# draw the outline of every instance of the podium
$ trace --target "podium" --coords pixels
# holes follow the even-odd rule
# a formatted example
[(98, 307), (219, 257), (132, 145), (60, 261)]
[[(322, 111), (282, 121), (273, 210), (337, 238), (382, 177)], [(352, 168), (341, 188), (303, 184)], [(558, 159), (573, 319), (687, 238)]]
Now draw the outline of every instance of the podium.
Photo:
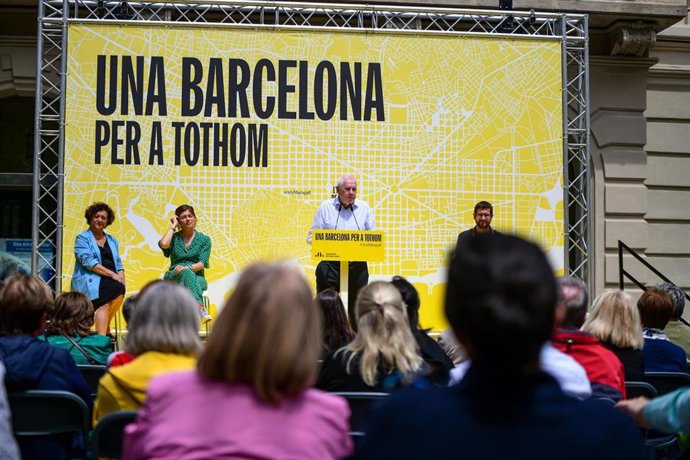
[(323, 261), (340, 261), (340, 293), (344, 306), (348, 305), (349, 266), (348, 262), (352, 261), (365, 262), (383, 262), (385, 258), (385, 233), (378, 231), (342, 230), (312, 230), (312, 261), (316, 263)]

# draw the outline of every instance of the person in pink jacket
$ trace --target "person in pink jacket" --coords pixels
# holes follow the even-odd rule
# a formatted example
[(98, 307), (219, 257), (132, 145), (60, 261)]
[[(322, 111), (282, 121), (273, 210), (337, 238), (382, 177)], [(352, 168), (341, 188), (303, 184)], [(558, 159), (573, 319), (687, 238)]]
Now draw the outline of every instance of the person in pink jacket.
[(154, 379), (149, 386), (146, 400), (135, 422), (126, 427), (123, 459), (169, 458), (182, 459), (228, 458), (305, 459), (323, 460), (344, 458), (352, 453), (352, 441), (349, 435), (349, 409), (346, 400), (309, 387), (314, 381), (322, 345), (319, 313), (303, 276), (286, 265), (258, 263), (247, 268), (218, 318), (207, 344), (199, 359), (197, 371), (165, 375)]

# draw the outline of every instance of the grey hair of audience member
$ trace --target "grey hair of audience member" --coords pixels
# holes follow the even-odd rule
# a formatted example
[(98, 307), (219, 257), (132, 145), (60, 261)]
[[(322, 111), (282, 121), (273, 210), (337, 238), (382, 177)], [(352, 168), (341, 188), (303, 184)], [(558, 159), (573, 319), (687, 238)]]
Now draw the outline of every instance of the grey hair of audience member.
[(349, 174), (344, 174), (337, 179), (336, 183), (336, 187), (341, 189), (347, 179), (352, 179), (356, 181), (356, 179), (353, 175), (348, 173)]
[(683, 315), (685, 303), (685, 293), (679, 287), (672, 283), (665, 282), (655, 285), (655, 287), (664, 291), (670, 296), (674, 303), (674, 310), (672, 320), (677, 320)]
[(177, 354), (198, 354), (202, 348), (198, 333), (199, 329), (199, 317), (196, 302), (188, 289), (169, 281), (157, 280), (146, 285), (137, 296), (136, 303), (128, 328), (129, 330), (125, 346), (127, 352), (137, 356), (149, 351)]
[(445, 303), (445, 313), (459, 340), (466, 347), (475, 367), (502, 376), (522, 374), (538, 366), (540, 349), (548, 341), (553, 331), (555, 309), (557, 301), (557, 289), (552, 269), (543, 251), (536, 245), (515, 236), (492, 234), (472, 238), (462, 250), (455, 253), (450, 263)]
[(565, 308), (565, 318), (560, 326), (567, 329), (580, 329), (585, 322), (588, 306), (588, 294), (586, 284), (580, 279), (573, 277), (561, 277), (557, 279), (558, 289), (559, 301)]
[(13, 275), (18, 274), (28, 275), (31, 274), (31, 269), (25, 262), (11, 254), (1, 251), (0, 252), (0, 280), (5, 280)]

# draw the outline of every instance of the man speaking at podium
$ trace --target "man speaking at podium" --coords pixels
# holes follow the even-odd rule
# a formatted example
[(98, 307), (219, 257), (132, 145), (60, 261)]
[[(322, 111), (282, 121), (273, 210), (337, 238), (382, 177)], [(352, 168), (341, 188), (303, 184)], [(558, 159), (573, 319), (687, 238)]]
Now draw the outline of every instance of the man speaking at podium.
[[(312, 243), (312, 230), (318, 229), (337, 230), (375, 230), (375, 224), (374, 217), (368, 204), (360, 200), (356, 200), (357, 187), (356, 178), (348, 173), (339, 178), (336, 184), (336, 196), (323, 202), (317, 211), (307, 237), (307, 242)], [(350, 261), (349, 266), (348, 303), (348, 316), (352, 326), (356, 331), (355, 303), (358, 291), (368, 283), (368, 267), (366, 262), (356, 262)], [(330, 287), (340, 290), (340, 261), (321, 261), (316, 267), (316, 287), (317, 293)]]

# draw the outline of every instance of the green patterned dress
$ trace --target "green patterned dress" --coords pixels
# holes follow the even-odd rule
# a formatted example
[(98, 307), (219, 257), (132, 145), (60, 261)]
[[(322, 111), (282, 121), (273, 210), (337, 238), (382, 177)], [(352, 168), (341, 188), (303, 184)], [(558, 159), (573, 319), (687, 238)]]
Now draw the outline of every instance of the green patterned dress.
[(199, 304), (203, 304), (202, 293), (208, 288), (203, 269), (199, 271), (195, 272), (189, 269), (182, 270), (177, 276), (173, 270), (176, 266), (181, 265), (185, 266), (194, 264), (198, 262), (202, 262), (205, 268), (209, 268), (209, 263), (211, 248), (211, 239), (206, 235), (197, 231), (189, 247), (185, 249), (185, 244), (181, 232), (174, 233), (168, 249), (161, 248), (165, 257), (169, 257), (171, 261), (170, 267), (164, 276), (164, 279), (176, 282), (190, 289), (194, 297)]

